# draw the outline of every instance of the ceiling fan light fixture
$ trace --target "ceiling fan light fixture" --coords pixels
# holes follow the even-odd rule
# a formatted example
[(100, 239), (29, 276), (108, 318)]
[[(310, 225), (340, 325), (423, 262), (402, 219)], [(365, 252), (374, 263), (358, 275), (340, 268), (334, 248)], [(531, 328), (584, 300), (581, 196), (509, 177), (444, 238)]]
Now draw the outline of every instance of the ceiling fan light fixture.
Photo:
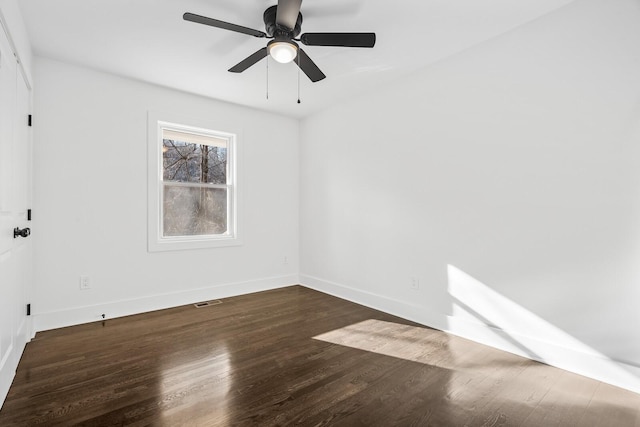
[(298, 52), (298, 48), (297, 44), (291, 41), (279, 41), (273, 40), (268, 45), (268, 51), (270, 56), (275, 60), (280, 63), (288, 63), (292, 61), (296, 58)]

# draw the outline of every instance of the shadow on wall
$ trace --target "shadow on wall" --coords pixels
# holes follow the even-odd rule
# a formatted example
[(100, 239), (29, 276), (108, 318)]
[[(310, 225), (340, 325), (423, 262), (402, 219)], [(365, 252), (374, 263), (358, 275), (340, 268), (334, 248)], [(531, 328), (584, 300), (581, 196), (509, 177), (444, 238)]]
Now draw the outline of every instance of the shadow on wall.
[(455, 266), (448, 265), (448, 291), (452, 299), (452, 315), (449, 319), (448, 330), (455, 334), (535, 360), (608, 383), (640, 392), (640, 379), (636, 373), (632, 373), (621, 367), (619, 362), (615, 361), (507, 298)]

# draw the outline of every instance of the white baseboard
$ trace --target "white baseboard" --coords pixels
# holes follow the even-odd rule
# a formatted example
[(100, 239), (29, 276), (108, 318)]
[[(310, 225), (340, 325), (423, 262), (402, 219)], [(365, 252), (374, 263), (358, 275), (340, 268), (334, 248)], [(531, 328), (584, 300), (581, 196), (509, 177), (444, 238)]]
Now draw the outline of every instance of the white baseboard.
[(445, 316), (439, 316), (433, 313), (428, 312), (422, 307), (418, 305), (412, 305), (405, 302), (369, 292), (364, 291), (351, 287), (312, 276), (306, 275), (300, 275), (300, 282), (303, 286), (331, 295), (374, 309), (441, 330), (446, 328), (446, 320)]
[(487, 324), (472, 322), (465, 319), (440, 313), (426, 313), (423, 307), (380, 295), (356, 289), (348, 286), (307, 275), (300, 275), (300, 282), (303, 286), (366, 306), (458, 336), (533, 360), (539, 361), (558, 368), (629, 390), (640, 394), (640, 366), (618, 360), (614, 360), (598, 353), (587, 353), (566, 347), (561, 343), (553, 343), (519, 334), (509, 333)]
[(297, 275), (287, 275), (233, 283), (183, 291), (149, 296), (141, 298), (114, 301), (102, 304), (78, 307), (57, 311), (34, 313), (34, 328), (36, 332), (104, 320), (101, 315), (105, 313), (105, 319), (110, 319), (174, 307), (214, 299), (225, 298), (289, 286), (296, 284), (300, 281)]

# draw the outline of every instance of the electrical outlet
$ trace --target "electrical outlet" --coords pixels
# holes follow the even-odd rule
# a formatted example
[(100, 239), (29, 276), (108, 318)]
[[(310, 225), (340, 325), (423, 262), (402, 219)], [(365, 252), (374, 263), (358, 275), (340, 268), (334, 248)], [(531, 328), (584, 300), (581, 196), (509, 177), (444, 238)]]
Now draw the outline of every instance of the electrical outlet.
[(419, 278), (414, 276), (410, 278), (410, 288), (414, 290), (418, 290), (419, 288)]
[(283, 259), (283, 263), (284, 265), (288, 265), (289, 261), (287, 256), (284, 256)]
[(91, 288), (91, 285), (89, 276), (80, 276), (80, 289), (82, 290), (86, 290)]

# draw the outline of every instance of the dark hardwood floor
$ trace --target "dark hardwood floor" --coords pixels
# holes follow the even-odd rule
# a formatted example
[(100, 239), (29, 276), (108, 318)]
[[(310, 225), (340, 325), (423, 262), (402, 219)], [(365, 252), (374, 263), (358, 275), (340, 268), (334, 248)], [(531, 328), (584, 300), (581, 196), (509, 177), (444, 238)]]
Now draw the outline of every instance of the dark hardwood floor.
[(26, 349), (8, 397), (0, 413), (0, 425), (174, 426), (317, 425), (363, 426), (640, 426), (640, 395), (471, 342), (299, 286), (225, 299), (222, 304), (203, 308), (188, 306), (39, 333)]

